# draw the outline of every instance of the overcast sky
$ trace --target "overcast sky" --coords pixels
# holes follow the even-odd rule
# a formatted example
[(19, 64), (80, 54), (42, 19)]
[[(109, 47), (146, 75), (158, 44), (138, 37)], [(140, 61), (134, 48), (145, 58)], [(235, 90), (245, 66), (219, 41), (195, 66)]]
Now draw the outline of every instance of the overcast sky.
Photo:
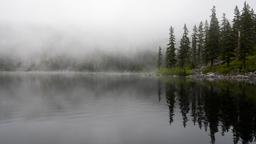
[[(8, 23), (15, 24), (16, 26), (29, 24), (47, 26), (54, 28), (73, 29), (86, 33), (86, 39), (98, 44), (99, 47), (104, 46), (107, 40), (109, 46), (115, 47), (127, 45), (135, 49), (139, 46), (149, 44), (160, 45), (164, 45), (168, 38), (168, 30), (171, 24), (174, 26), (176, 35), (180, 35), (184, 23), (188, 23), (190, 30), (193, 24), (197, 24), (202, 20), (208, 19), (211, 13), (210, 10), (214, 4), (217, 8), (218, 17), (221, 18), (223, 12), (225, 12), (228, 18), (232, 18), (235, 5), (239, 5), (240, 10), (243, 6), (244, 0), (0, 0), (0, 23)], [(251, 7), (256, 8), (256, 0), (247, 0)]]

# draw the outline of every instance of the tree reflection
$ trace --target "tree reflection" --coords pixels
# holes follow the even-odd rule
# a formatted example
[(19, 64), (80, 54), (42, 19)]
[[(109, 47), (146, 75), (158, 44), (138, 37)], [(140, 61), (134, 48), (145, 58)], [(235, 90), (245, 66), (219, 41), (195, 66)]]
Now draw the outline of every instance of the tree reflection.
[(180, 108), (183, 120), (183, 126), (186, 127), (186, 124), (188, 120), (187, 114), (189, 111), (189, 98), (188, 100), (189, 96), (188, 91), (185, 86), (184, 83), (180, 83), (178, 87), (178, 96)]
[(161, 101), (162, 89), (162, 84), (160, 80), (157, 81), (158, 91), (158, 97), (159, 103)]
[(167, 83), (166, 86), (166, 99), (169, 109), (169, 123), (171, 124), (173, 121), (174, 112), (175, 96), (175, 92), (176, 90), (174, 85), (170, 83)]
[[(224, 136), (226, 133), (231, 132), (233, 133), (233, 143), (236, 144), (240, 142), (246, 144), (255, 141), (256, 135), (256, 97), (252, 94), (256, 94), (255, 85), (251, 85), (243, 83), (239, 83), (215, 82), (195, 82), (184, 80), (172, 80), (165, 82), (165, 91), (166, 99), (169, 109), (170, 125), (174, 119), (174, 106), (176, 102), (182, 116), (183, 126), (186, 127), (188, 121), (190, 121), (201, 129), (204, 127), (205, 131), (209, 132), (211, 143), (215, 143), (215, 134), (219, 132)], [(177, 102), (174, 100), (177, 99)], [(187, 114), (190, 113), (190, 116)]]

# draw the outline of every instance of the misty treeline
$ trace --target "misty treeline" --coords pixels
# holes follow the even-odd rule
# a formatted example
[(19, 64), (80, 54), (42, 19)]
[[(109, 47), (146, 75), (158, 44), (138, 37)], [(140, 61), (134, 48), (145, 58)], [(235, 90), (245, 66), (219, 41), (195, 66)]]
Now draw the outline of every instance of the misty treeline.
[[(239, 62), (239, 71), (248, 68), (247, 62), (248, 56), (255, 55), (256, 43), (256, 15), (253, 9), (245, 2), (242, 11), (236, 6), (234, 10), (234, 17), (231, 22), (227, 19), (225, 14), (223, 14), (222, 19), (220, 23), (216, 15), (216, 10), (215, 6), (211, 9), (210, 24), (207, 20), (204, 22), (201, 21), (198, 25), (194, 25), (192, 33), (190, 38), (188, 29), (185, 23), (184, 28), (184, 32), (181, 38), (179, 48), (176, 48), (176, 42), (174, 32), (174, 28), (170, 26), (169, 41), (166, 50), (165, 61), (165, 65), (167, 68), (178, 67), (184, 68), (185, 67), (196, 68), (200, 68), (203, 66), (225, 65), (225, 66), (229, 67), (230, 63), (235, 60)], [(162, 65), (161, 61), (163, 56), (161, 48), (159, 48), (158, 66)]]
[(153, 69), (155, 63), (156, 57), (154, 52), (148, 52), (142, 51), (137, 54), (128, 56), (121, 54), (99, 54), (89, 58), (85, 56), (84, 58), (77, 58), (70, 56), (66, 54), (62, 54), (53, 56), (42, 56), (39, 58), (26, 62), (13, 56), (1, 55), (0, 60), (0, 71), (89, 71), (93, 72), (100, 71), (132, 71), (136, 72), (141, 71), (147, 71)]
[(18, 25), (20, 24), (9, 25), (2, 23), (0, 25), (0, 71), (122, 71), (120, 72), (129, 71), (148, 71), (155, 68), (155, 64), (157, 57), (153, 49), (149, 50), (145, 50), (148, 46), (141, 45), (135, 50), (127, 50), (129, 46), (125, 46), (122, 41), (116, 44), (109, 44), (113, 42), (112, 38), (102, 40), (91, 38), (91, 33), (77, 30), (79, 29), (66, 27), (62, 28), (48, 27), (44, 25)]

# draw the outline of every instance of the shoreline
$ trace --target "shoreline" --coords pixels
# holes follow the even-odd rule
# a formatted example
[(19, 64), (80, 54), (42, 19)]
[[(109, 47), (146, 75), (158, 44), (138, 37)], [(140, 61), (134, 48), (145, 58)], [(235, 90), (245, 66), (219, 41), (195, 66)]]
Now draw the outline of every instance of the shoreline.
[[(54, 75), (64, 74), (79, 75), (125, 75), (129, 76), (134, 75), (139, 75), (145, 77), (179, 77), (179, 75), (166, 75), (160, 74), (156, 72), (94, 72), (76, 71), (0, 71), (0, 74), (3, 75), (22, 75), (26, 74), (37, 75), (43, 75), (47, 74)], [(210, 73), (205, 74), (199, 73), (190, 74), (192, 75), (182, 76), (183, 77), (188, 78), (194, 80), (198, 80), (217, 81), (225, 80), (227, 81), (242, 82), (246, 82), (254, 84), (256, 84), (256, 72), (252, 73), (240, 74), (236, 74), (224, 75), (210, 72)]]
[(171, 74), (166, 74), (159, 72), (156, 73), (157, 76), (164, 77), (176, 77), (174, 78), (181, 77), (188, 78), (194, 80), (199, 80), (216, 81), (226, 81), (241, 82), (245, 82), (249, 83), (256, 84), (256, 70), (255, 72), (251, 72), (243, 74), (227, 74), (227, 75), (211, 72), (204, 74), (200, 71), (193, 71), (192, 73), (187, 75)]
[(157, 75), (156, 73), (152, 71), (153, 72), (131, 72), (127, 71), (123, 72), (111, 71), (104, 71), (106, 72), (100, 71), (96, 72), (82, 71), (0, 71), (0, 75), (4, 76), (7, 75), (9, 76), (14, 75), (35, 75), (33, 76), (39, 75), (37, 76), (44, 75), (67, 75), (69, 76), (74, 75), (72, 76), (79, 75), (85, 75), (94, 76), (98, 75), (98, 76), (102, 75), (103, 76), (133, 76), (150, 77), (157, 77)]
[(217, 81), (224, 80), (231, 81), (242, 82), (246, 82), (254, 84), (256, 84), (256, 72), (252, 73), (240, 74), (233, 75), (235, 74), (225, 75), (213, 73), (201, 74), (193, 74), (188, 76), (186, 76), (195, 80), (200, 80)]

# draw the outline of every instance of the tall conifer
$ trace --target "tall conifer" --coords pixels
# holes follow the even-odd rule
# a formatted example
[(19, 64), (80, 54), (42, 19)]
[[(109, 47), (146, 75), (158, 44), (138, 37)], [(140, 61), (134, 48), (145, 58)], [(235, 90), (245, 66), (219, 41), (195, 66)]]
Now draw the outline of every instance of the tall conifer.
[(221, 30), (220, 33), (220, 40), (221, 54), (221, 58), (227, 65), (228, 67), (229, 65), (231, 60), (234, 56), (234, 42), (232, 30), (231, 26), (228, 20), (225, 15), (224, 13), (223, 16), (221, 27), (220, 30)]
[(219, 44), (219, 24), (216, 14), (216, 10), (215, 5), (212, 9), (211, 19), (210, 24), (208, 35), (207, 42), (207, 60), (208, 62), (209, 60), (212, 67), (214, 63), (214, 59), (215, 60), (218, 58), (220, 49)]
[(179, 65), (179, 66), (183, 68), (188, 62), (189, 58), (190, 40), (189, 42), (188, 34), (188, 30), (186, 26), (186, 23), (184, 26), (184, 32), (180, 42), (180, 47), (178, 55)]
[(253, 47), (255, 42), (254, 41), (255, 36), (254, 35), (254, 27), (253, 14), (250, 9), (250, 7), (245, 1), (241, 16), (240, 24), (240, 36), (241, 36), (240, 40), (240, 44), (241, 44), (238, 50), (238, 57), (239, 59), (242, 63), (241, 67), (244, 69), (246, 68), (246, 61), (248, 54), (249, 56), (253, 49)]
[(202, 63), (203, 57), (202, 52), (203, 54), (204, 41), (204, 37), (203, 24), (201, 21), (198, 28), (198, 36), (197, 51), (197, 60), (199, 65), (203, 64)]
[(191, 55), (191, 65), (192, 67), (196, 67), (196, 66), (198, 62), (197, 56), (198, 58), (197, 53), (197, 45), (198, 37), (197, 39), (198, 31), (196, 25), (193, 27), (192, 40)]
[(170, 27), (169, 40), (169, 42), (167, 46), (168, 46), (166, 50), (166, 65), (168, 68), (171, 67), (175, 66), (177, 59), (176, 61), (176, 56), (175, 49), (176, 51), (175, 46), (175, 40), (174, 31), (173, 27)]

